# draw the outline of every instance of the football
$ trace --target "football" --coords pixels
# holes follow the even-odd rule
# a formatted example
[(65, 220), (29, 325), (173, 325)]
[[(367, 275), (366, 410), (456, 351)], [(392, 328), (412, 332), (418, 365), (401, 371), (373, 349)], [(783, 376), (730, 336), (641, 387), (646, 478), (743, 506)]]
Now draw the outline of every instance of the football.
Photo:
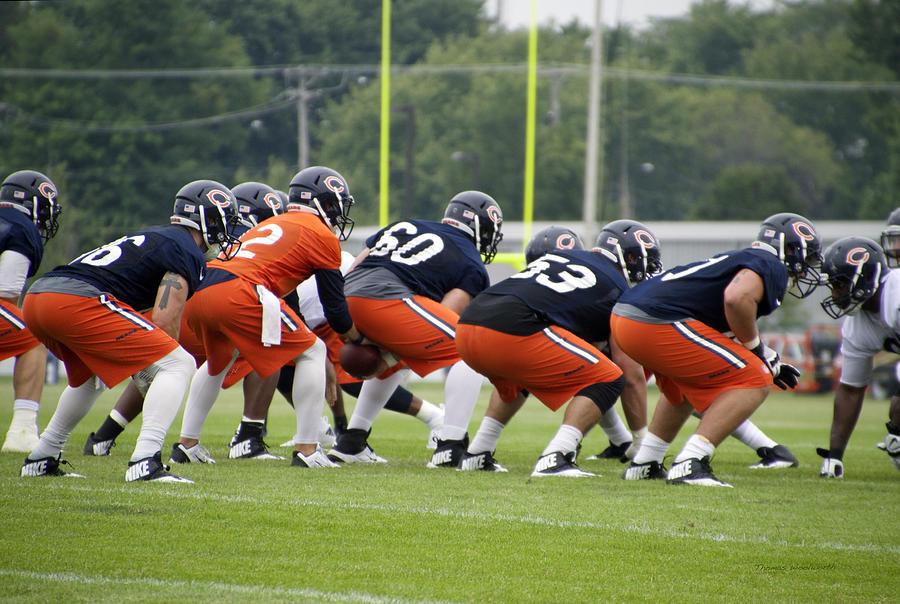
[(360, 379), (371, 376), (377, 369), (382, 356), (377, 346), (367, 344), (359, 345), (351, 343), (347, 343), (341, 349), (339, 356), (339, 360), (342, 367), (349, 374)]

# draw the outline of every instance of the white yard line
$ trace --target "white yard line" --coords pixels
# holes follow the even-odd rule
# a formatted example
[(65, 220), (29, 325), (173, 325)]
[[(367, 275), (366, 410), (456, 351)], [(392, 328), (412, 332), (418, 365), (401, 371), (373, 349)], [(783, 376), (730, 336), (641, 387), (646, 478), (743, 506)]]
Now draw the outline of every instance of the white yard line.
[(43, 582), (108, 585), (131, 585), (145, 587), (158, 587), (182, 590), (190, 588), (234, 594), (244, 594), (260, 597), (274, 597), (305, 598), (317, 601), (340, 602), (359, 602), (375, 604), (440, 604), (433, 601), (415, 600), (380, 596), (354, 591), (343, 593), (304, 588), (290, 588), (259, 585), (247, 585), (197, 581), (177, 581), (148, 578), (135, 578), (81, 575), (72, 573), (46, 573), (9, 569), (0, 569), (0, 576), (23, 578)]
[[(794, 542), (757, 535), (733, 535), (696, 530), (688, 531), (655, 527), (636, 523), (621, 525), (583, 520), (570, 520), (474, 511), (462, 511), (432, 506), (411, 506), (328, 501), (294, 498), (273, 500), (243, 495), (229, 495), (193, 492), (188, 484), (177, 488), (166, 487), (156, 490), (118, 489), (89, 486), (80, 486), (74, 483), (75, 479), (61, 478), (46, 486), (51, 489), (135, 496), (145, 495), (156, 497), (161, 495), (184, 499), (213, 500), (231, 503), (244, 503), (262, 505), (286, 505), (328, 509), (365, 510), (395, 514), (410, 514), (422, 516), (438, 516), (450, 518), (497, 521), (529, 525), (624, 532), (649, 536), (694, 539), (716, 542), (757, 544), (787, 547), (813, 548), (823, 550), (855, 551), (900, 554), (900, 546), (885, 545), (869, 543), (857, 544), (806, 541)], [(0, 483), (5, 490), (25, 486), (21, 480), (5, 480)]]

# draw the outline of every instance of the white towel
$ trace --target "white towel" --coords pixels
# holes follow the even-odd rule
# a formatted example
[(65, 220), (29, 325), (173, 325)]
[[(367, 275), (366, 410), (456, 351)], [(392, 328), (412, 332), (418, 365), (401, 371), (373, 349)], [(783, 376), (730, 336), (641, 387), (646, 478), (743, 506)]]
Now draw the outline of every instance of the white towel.
[(261, 342), (265, 346), (280, 345), (281, 341), (281, 303), (279, 298), (273, 293), (261, 285), (256, 285), (258, 296), (263, 309), (262, 316)]

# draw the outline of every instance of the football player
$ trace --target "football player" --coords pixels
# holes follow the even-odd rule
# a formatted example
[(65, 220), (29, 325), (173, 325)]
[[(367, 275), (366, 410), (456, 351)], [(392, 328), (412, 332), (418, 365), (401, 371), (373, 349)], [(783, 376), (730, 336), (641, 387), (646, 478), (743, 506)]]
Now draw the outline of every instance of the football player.
[[(347, 238), (354, 224), (348, 213), (355, 202), (343, 177), (331, 168), (316, 165), (299, 171), (291, 181), (287, 211), (262, 222), (241, 236), (241, 248), (231, 262), (210, 261), (205, 284), (185, 308), (185, 319), (202, 342), (208, 359), (194, 374), (185, 408), (180, 443), (184, 453), (198, 446), (201, 428), (238, 352), (263, 379), (270, 378), (292, 360), (296, 366), (292, 395), (297, 417), (297, 429), (291, 465), (302, 467), (335, 467), (318, 446), (318, 434), (326, 392), (326, 347), (305, 325), (296, 312), (289, 308), (282, 298), (315, 273), (318, 291), (328, 323), (342, 338), (361, 343), (364, 339), (353, 324), (343, 292), (344, 280), (340, 270), (340, 242)], [(263, 416), (243, 422), (228, 456), (258, 456), (262, 442)]]
[(23, 170), (7, 176), (0, 187), (0, 360), (15, 357), (13, 377), (14, 398), (13, 417), (2, 446), (4, 452), (29, 452), (39, 443), (37, 420), (45, 374), (47, 350), (34, 336), (25, 324), (19, 302), (27, 280), (39, 270), (45, 243), (56, 234), (61, 210), (56, 186), (47, 176), (37, 171)]
[[(717, 446), (763, 403), (773, 383), (783, 389), (796, 387), (799, 373), (793, 366), (781, 363), (776, 352), (761, 342), (755, 319), (773, 312), (781, 303), (787, 290), (797, 297), (807, 297), (820, 282), (816, 268), (821, 264), (820, 240), (811, 223), (797, 214), (782, 213), (766, 218), (752, 247), (721, 253), (709, 259), (674, 268), (653, 279), (642, 282), (624, 294), (614, 308), (611, 325), (613, 339), (630, 356), (655, 373), (658, 387), (670, 403), (657, 405), (649, 429), (623, 478), (631, 480), (665, 478), (667, 483), (728, 487), (732, 486), (714, 476), (708, 460)], [(667, 474), (661, 463), (669, 445), (694, 409), (703, 414), (696, 432), (689, 437)]]
[[(34, 283), (26, 295), (23, 307), (25, 320), (36, 336), (67, 366), (68, 386), (62, 394), (57, 408), (37, 446), (25, 460), (21, 476), (66, 475), (60, 468), (62, 451), (72, 431), (104, 390), (131, 376), (145, 400), (142, 427), (124, 480), (129, 481), (191, 482), (170, 474), (160, 460), (164, 437), (179, 410), (194, 367), (193, 359), (177, 342), (182, 311), (186, 301), (196, 292), (204, 273), (206, 261), (222, 252), (227, 258), (237, 250), (237, 239), (230, 233), (237, 220), (235, 195), (226, 187), (216, 181), (202, 180), (186, 184), (176, 195), (170, 225), (149, 228), (119, 238), (50, 271)], [(151, 321), (140, 313), (152, 307)]]
[[(281, 193), (262, 183), (246, 182), (231, 188), (237, 203), (237, 212), (241, 222), (233, 228), (233, 234), (238, 237), (260, 222), (285, 211), (287, 201), (281, 197)], [(113, 409), (98, 430), (89, 435), (84, 447), (84, 455), (107, 456), (118, 435), (140, 414), (143, 404), (143, 397), (133, 384), (128, 384)], [(243, 378), (243, 384), (245, 405), (251, 410), (261, 407), (260, 399), (271, 398), (275, 388), (273, 380), (263, 381), (244, 360), (240, 360), (233, 369), (233, 377), (226, 378), (225, 386), (229, 387)], [(183, 319), (179, 332), (179, 344), (193, 356), (198, 368), (207, 358), (201, 342)], [(192, 460), (211, 463), (215, 461), (204, 448), (199, 447), (191, 451)], [(170, 461), (176, 463), (191, 461), (186, 452), (176, 444), (173, 449)], [(261, 455), (266, 455), (264, 446), (256, 452)], [(266, 401), (263, 414), (268, 405)]]
[[(831, 294), (822, 301), (823, 310), (832, 318), (847, 317), (842, 324), (842, 365), (840, 381), (835, 391), (829, 449), (817, 448), (818, 454), (824, 458), (819, 475), (828, 478), (841, 478), (843, 474), (843, 455), (862, 408), (865, 392), (871, 379), (874, 355), (883, 350), (900, 354), (900, 270), (889, 270), (885, 254), (874, 241), (863, 237), (844, 237), (826, 248), (822, 270)], [(888, 454), (892, 463), (900, 471), (900, 391), (891, 397), (887, 433), (881, 446)]]
[[(595, 248), (588, 251), (567, 233), (540, 232), (526, 250), (526, 269), (494, 285), (478, 295), (460, 316), (455, 343), (462, 359), (485, 376), (495, 385), (484, 420), (458, 465), (460, 470), (506, 471), (492, 456), (502, 430), (531, 393), (554, 412), (568, 403), (560, 429), (544, 449), (531, 475), (535, 477), (556, 476), (594, 476), (577, 467), (575, 458), (583, 436), (609, 412), (621, 394), (626, 415), (646, 419), (646, 381), (642, 367), (627, 356), (609, 336), (609, 317), (616, 300), (632, 285), (649, 278), (661, 271), (659, 240), (643, 224), (630, 220), (619, 220), (603, 226)], [(570, 249), (555, 249), (537, 257), (544, 241), (562, 238)], [(609, 341), (611, 359), (601, 351)]]
[[(347, 429), (347, 420), (344, 408), (342, 392), (358, 398), (362, 385), (362, 381), (344, 371), (340, 365), (339, 356), (344, 343), (327, 322), (318, 295), (314, 276), (298, 286), (297, 291), (300, 311), (306, 323), (326, 345), (328, 352), (328, 360), (334, 369), (336, 382), (339, 387), (333, 395), (332, 411), (335, 421), (335, 432), (338, 436)], [(428, 447), (433, 449), (436, 445), (437, 431), (443, 422), (443, 410), (429, 402), (413, 394), (399, 384), (390, 395), (385, 405), (385, 409), (413, 416), (427, 425), (430, 431)], [(278, 388), (292, 405), (291, 395), (293, 372), (283, 371)], [(355, 259), (351, 254), (342, 251), (342, 272), (346, 274)]]
[[(485, 264), (493, 260), (502, 237), (502, 211), (494, 199), (481, 191), (464, 191), (451, 198), (441, 223), (423, 220), (404, 220), (390, 224), (367, 239), (366, 248), (357, 258), (357, 264), (348, 274), (345, 292), (350, 310), (356, 323), (367, 338), (399, 359), (420, 376), (449, 366), (445, 382), (445, 416), (437, 446), (428, 467), (456, 467), (468, 442), (467, 427), (478, 398), (483, 378), (460, 359), (454, 342), (455, 330), (459, 314), (475, 296), (490, 284)], [(374, 454), (367, 440), (373, 421), (403, 377), (400, 362), (388, 368), (392, 359), (383, 360), (375, 374), (381, 379), (365, 381), (346, 431), (328, 454), (339, 462), (377, 463), (385, 460)]]

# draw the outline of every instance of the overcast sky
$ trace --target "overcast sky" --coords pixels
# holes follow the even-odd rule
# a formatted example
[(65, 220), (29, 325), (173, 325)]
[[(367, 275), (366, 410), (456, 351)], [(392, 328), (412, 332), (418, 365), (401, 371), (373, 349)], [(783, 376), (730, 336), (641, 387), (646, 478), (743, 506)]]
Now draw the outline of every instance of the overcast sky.
[[(689, 12), (689, 7), (697, 0), (602, 0), (603, 21), (608, 26), (615, 26), (619, 21), (638, 26), (644, 25), (649, 17), (671, 17), (684, 15)], [(540, 23), (547, 23), (552, 19), (558, 24), (568, 23), (574, 16), (587, 25), (593, 24), (594, 6), (595, 0), (537, 0), (537, 15)], [(531, 0), (488, 0), (487, 5), (490, 14), (495, 14), (499, 8), (502, 21), (510, 28), (527, 27), (530, 20)], [(731, 3), (738, 5), (749, 5), (758, 9), (768, 9), (774, 4), (773, 0), (735, 0)]]

